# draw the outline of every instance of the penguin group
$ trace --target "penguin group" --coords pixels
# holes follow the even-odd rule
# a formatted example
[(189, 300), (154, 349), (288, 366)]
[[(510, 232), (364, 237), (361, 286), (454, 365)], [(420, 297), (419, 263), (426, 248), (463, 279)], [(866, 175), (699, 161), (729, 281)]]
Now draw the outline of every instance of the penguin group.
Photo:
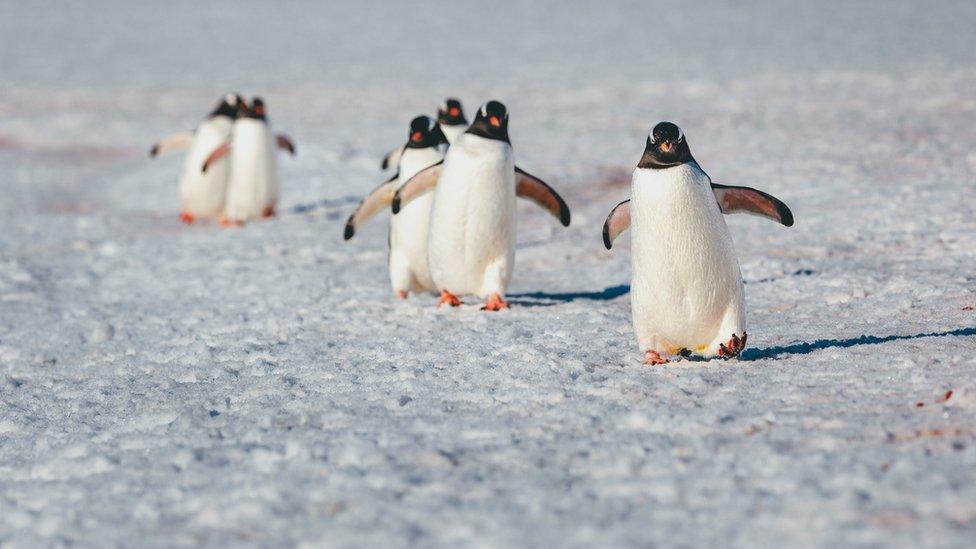
[(150, 151), (151, 158), (170, 151), (187, 150), (179, 184), (182, 220), (189, 225), (198, 220), (215, 219), (224, 227), (239, 226), (250, 220), (274, 218), (280, 192), (277, 170), (276, 147), (295, 155), (294, 143), (284, 134), (274, 135), (270, 128), (264, 102), (260, 97), (253, 97), (250, 104), (239, 94), (227, 94), (193, 131), (172, 134), (153, 146)]
[[(436, 117), (418, 115), (410, 121), (405, 142), (391, 150), (381, 161), (381, 170), (393, 169), (393, 175), (370, 192), (346, 220), (343, 237), (349, 241), (366, 221), (385, 210), (389, 212), (389, 278), (394, 295), (404, 300), (412, 293), (429, 293), (439, 297), (437, 306), (460, 307), (463, 297), (473, 296), (482, 301), (482, 311), (498, 311), (509, 307), (505, 297), (515, 264), (516, 198), (531, 200), (568, 228), (571, 217), (567, 203), (548, 183), (517, 166), (509, 134), (509, 112), (505, 105), (495, 99), (482, 104), (469, 124), (460, 101), (450, 97), (438, 107)], [(621, 233), (631, 230), (632, 279), (630, 288), (633, 328), (646, 365), (661, 365), (679, 357), (728, 358), (738, 357), (746, 347), (744, 288), (734, 244), (722, 214), (745, 213), (764, 217), (787, 227), (793, 226), (793, 213), (782, 201), (755, 188), (715, 184), (694, 158), (682, 129), (670, 122), (660, 122), (651, 129), (631, 179), (631, 198), (612, 208), (602, 228), (603, 243), (608, 251)], [(239, 95), (227, 95), (194, 133), (175, 134), (153, 147), (152, 156), (169, 150), (189, 149), (179, 187), (184, 221), (217, 217), (223, 225), (235, 225), (251, 219), (273, 216), (278, 196), (274, 146), (294, 152), (294, 147), (284, 135), (272, 139), (261, 100), (254, 97), (249, 107)]]
[(564, 227), (570, 225), (570, 211), (565, 201), (545, 182), (516, 166), (508, 132), (509, 114), (505, 104), (492, 100), (482, 106), (468, 126), (459, 100), (449, 98), (439, 110), (437, 121), (421, 115), (411, 121), (406, 144), (386, 157), (383, 164), (388, 165), (397, 157), (397, 173), (370, 193), (348, 219), (344, 234), (345, 240), (351, 238), (362, 223), (388, 205), (391, 211), (389, 268), (392, 288), (398, 297), (406, 298), (410, 291), (440, 293), (439, 305), (461, 306), (461, 296), (473, 295), (484, 301), (483, 310), (494, 311), (509, 308), (504, 296), (514, 268), (516, 233), (516, 196), (532, 200), (554, 215)]

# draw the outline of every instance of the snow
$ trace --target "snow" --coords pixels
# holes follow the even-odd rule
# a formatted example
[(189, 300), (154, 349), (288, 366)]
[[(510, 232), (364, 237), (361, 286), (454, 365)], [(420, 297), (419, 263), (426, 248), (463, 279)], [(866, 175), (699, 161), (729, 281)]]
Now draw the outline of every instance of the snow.
[[(973, 2), (864, 1), (856, 3), (706, 2), (688, 6), (655, 3), (471, 2), (247, 5), (224, 2), (76, 3), (43, 8), (23, 2), (0, 5), (0, 75), (0, 400), (0, 545), (51, 545), (434, 546), (754, 545), (969, 546), (976, 535), (976, 125)], [(484, 315), (473, 302), (458, 311), (437, 311), (428, 295), (397, 303), (387, 289), (385, 220), (373, 221), (346, 244), (342, 224), (360, 197), (384, 178), (377, 165), (415, 114), (430, 112), (447, 95), (461, 96), (469, 113), (490, 97), (507, 103), (518, 163), (556, 186), (574, 211), (569, 230), (529, 203), (522, 206), (511, 311)], [(756, 186), (787, 201), (798, 221), (791, 230), (745, 215), (728, 218), (746, 282), (750, 346), (742, 360), (642, 368), (629, 321), (629, 235), (604, 251), (599, 230), (610, 208), (628, 195), (629, 176), (650, 126), (663, 118), (680, 124), (701, 166), (718, 182)], [(228, 231), (179, 223), (176, 181), (180, 158), (147, 159), (151, 142), (194, 123), (227, 90), (263, 95), (275, 128), (295, 138), (299, 156), (280, 158), (284, 197), (280, 219)]]

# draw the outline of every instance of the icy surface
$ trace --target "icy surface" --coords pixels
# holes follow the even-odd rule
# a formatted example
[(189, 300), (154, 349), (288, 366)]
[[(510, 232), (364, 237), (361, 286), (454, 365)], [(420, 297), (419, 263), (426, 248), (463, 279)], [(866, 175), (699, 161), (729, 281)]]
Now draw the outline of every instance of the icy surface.
[[(245, 8), (236, 2), (7, 3), (0, 8), (0, 546), (223, 545), (394, 546), (633, 545), (971, 546), (976, 530), (976, 73), (973, 2), (815, 2), (599, 3), (370, 3), (267, 2)], [(429, 112), (446, 95), (459, 95), (470, 110), (492, 96), (510, 105), (517, 161), (561, 190), (574, 212), (568, 230), (531, 205), (523, 205), (511, 311), (488, 315), (476, 308), (437, 312), (433, 296), (395, 303), (387, 286), (385, 220), (374, 221), (349, 243), (341, 241), (342, 223), (360, 196), (383, 179), (376, 165), (415, 114)], [(747, 285), (750, 346), (742, 360), (642, 368), (628, 314), (629, 236), (611, 253), (601, 248), (600, 227), (611, 207), (623, 198), (648, 127), (662, 118), (681, 124), (701, 165), (720, 183), (755, 185), (786, 200), (798, 219), (792, 230), (750, 216), (729, 218)], [(179, 224), (176, 195), (177, 155), (150, 161), (144, 153), (155, 138), (192, 126), (220, 94), (232, 90), (265, 95), (273, 123), (294, 137), (300, 155), (280, 160), (284, 195), (281, 219), (231, 231)]]

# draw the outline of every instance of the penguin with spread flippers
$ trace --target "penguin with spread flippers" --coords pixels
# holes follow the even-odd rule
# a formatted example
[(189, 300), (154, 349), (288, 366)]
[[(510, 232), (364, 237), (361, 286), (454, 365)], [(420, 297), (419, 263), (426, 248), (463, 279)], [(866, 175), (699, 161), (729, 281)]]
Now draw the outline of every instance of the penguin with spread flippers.
[[(395, 216), (391, 216), (389, 236), (389, 269), (391, 284), (396, 296), (406, 299), (411, 291), (433, 291), (434, 287), (428, 267), (428, 232), (431, 207), (433, 196), (428, 194), (413, 201)], [(361, 225), (381, 210), (388, 208), (398, 187), (423, 169), (440, 162), (444, 155), (443, 148), (447, 140), (438, 122), (426, 116), (418, 116), (411, 121), (407, 142), (399, 159), (398, 172), (370, 193), (348, 219), (344, 232), (344, 240), (350, 240)]]
[(745, 347), (747, 338), (743, 283), (731, 235), (722, 214), (747, 213), (769, 218), (788, 227), (793, 225), (793, 216), (789, 208), (775, 197), (751, 188), (715, 184), (694, 159), (683, 132), (674, 123), (662, 122), (654, 127), (648, 136), (644, 153), (632, 176), (632, 198), (617, 205), (608, 216), (603, 229), (604, 245), (610, 249), (615, 238), (626, 229), (631, 228), (632, 268), (631, 298), (634, 330), (646, 364), (664, 364), (672, 356), (696, 354), (705, 358), (738, 356)]
[(179, 183), (179, 194), (181, 206), (181, 219), (188, 224), (200, 219), (218, 218), (224, 210), (229, 169), (223, 166), (202, 174), (200, 167), (212, 150), (228, 140), (239, 109), (245, 103), (239, 94), (227, 94), (199, 125), (193, 132), (179, 132), (171, 135), (154, 145), (149, 153), (152, 158), (171, 151), (187, 150)]
[(397, 215), (413, 200), (433, 190), (428, 249), (428, 262), (433, 282), (441, 297), (439, 305), (459, 306), (461, 295), (474, 295), (485, 300), (484, 310), (495, 311), (509, 307), (504, 298), (514, 267), (516, 235), (516, 196), (530, 199), (547, 210), (565, 226), (570, 224), (570, 211), (564, 200), (547, 184), (516, 166), (508, 131), (509, 115), (505, 106), (497, 101), (490, 101), (481, 107), (470, 127), (452, 143), (442, 162), (419, 172), (398, 189), (392, 200), (392, 212)]
[[(205, 174), (218, 165), (229, 164), (229, 179), (225, 212), (221, 219), (222, 226), (238, 226), (252, 219), (274, 217), (279, 195), (279, 184), (275, 148), (282, 148), (294, 156), (295, 148), (291, 140), (283, 134), (274, 136), (267, 121), (266, 108), (262, 99), (255, 96), (250, 107), (242, 105), (234, 124), (230, 139), (212, 151), (199, 169)], [(221, 162), (225, 156), (229, 156), (229, 162)]]

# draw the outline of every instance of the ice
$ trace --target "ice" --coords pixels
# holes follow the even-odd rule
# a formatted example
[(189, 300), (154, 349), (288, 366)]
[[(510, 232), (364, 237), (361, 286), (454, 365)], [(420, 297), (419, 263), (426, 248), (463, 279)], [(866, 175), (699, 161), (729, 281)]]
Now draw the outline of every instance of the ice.
[[(616, 546), (631, 545), (970, 546), (976, 537), (976, 168), (974, 2), (869, 1), (853, 3), (743, 2), (666, 3), (508, 2), (365, 3), (92, 2), (47, 6), (8, 2), (0, 7), (0, 406), (0, 546)], [(384, 179), (378, 163), (417, 113), (430, 113), (445, 96), (460, 96), (469, 113), (490, 97), (508, 104), (517, 163), (559, 189), (574, 211), (569, 230), (531, 204), (520, 205), (518, 253), (508, 312), (484, 314), (473, 300), (459, 310), (437, 311), (435, 296), (393, 300), (386, 274), (386, 222), (380, 218), (343, 243), (342, 224), (361, 196)], [(750, 345), (741, 360), (642, 367), (630, 325), (628, 234), (604, 251), (600, 227), (612, 207), (629, 195), (629, 177), (650, 126), (663, 119), (679, 123), (703, 168), (718, 182), (759, 187), (785, 200), (797, 218), (792, 229), (747, 216), (728, 217), (746, 283)], [(279, 159), (284, 194), (279, 219), (233, 231), (178, 222), (178, 155), (149, 160), (147, 147), (166, 134), (191, 127), (228, 90), (264, 96), (273, 127), (294, 137), (299, 156)]]

